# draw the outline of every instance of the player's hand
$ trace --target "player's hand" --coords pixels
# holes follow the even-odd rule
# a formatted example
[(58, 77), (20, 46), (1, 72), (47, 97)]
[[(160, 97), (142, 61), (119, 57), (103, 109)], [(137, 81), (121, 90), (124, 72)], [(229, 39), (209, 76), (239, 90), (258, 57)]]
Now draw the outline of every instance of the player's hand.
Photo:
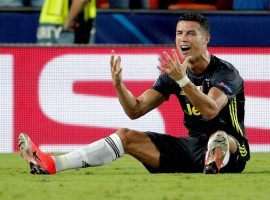
[(163, 73), (167, 73), (170, 77), (176, 81), (180, 80), (181, 79), (186, 75), (186, 71), (191, 58), (191, 56), (186, 57), (182, 64), (179, 60), (179, 58), (175, 50), (175, 49), (172, 50), (173, 58), (170, 57), (167, 52), (163, 52), (163, 54), (165, 58), (165, 60), (162, 60), (161, 58), (161, 66), (158, 66), (158, 69)]
[(119, 55), (116, 59), (114, 53), (115, 53), (113, 49), (111, 52), (111, 57), (110, 61), (111, 71), (112, 79), (115, 86), (120, 85), (122, 82), (122, 73), (121, 62), (121, 58)]

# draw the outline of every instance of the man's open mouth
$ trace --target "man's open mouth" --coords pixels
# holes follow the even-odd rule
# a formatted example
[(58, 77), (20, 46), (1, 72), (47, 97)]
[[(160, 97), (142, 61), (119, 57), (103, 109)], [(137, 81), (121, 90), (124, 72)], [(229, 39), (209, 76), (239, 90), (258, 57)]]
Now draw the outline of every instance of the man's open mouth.
[(186, 45), (181, 45), (180, 47), (182, 52), (184, 52), (182, 53), (186, 52), (190, 50), (190, 46)]

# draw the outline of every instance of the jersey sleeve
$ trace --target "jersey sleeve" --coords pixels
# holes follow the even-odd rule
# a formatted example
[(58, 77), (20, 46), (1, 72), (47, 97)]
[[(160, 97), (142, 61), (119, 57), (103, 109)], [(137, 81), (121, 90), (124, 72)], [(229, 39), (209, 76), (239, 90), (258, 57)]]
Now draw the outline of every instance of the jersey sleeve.
[(222, 68), (216, 72), (213, 77), (211, 82), (213, 87), (217, 87), (218, 88), (226, 94), (229, 99), (231, 99), (235, 97), (237, 93), (243, 89), (243, 80), (240, 75), (238, 71), (234, 68)]
[(170, 94), (174, 93), (173, 91), (175, 87), (174, 84), (175, 86), (175, 81), (170, 78), (167, 74), (161, 74), (156, 81), (152, 87), (152, 89), (154, 89), (163, 95), (167, 101), (169, 98)]

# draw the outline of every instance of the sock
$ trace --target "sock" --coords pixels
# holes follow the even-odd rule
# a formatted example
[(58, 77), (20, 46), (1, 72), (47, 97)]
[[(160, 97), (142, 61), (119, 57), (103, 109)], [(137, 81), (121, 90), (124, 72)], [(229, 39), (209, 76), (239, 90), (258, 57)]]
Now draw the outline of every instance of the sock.
[(54, 156), (53, 158), (55, 162), (56, 168), (56, 172), (58, 172), (69, 169), (83, 168), (88, 167), (96, 166), (100, 166), (110, 162), (124, 155), (124, 151), (123, 146), (121, 140), (118, 135), (114, 133), (108, 137), (103, 139), (101, 139), (86, 146), (72, 152), (59, 156)]

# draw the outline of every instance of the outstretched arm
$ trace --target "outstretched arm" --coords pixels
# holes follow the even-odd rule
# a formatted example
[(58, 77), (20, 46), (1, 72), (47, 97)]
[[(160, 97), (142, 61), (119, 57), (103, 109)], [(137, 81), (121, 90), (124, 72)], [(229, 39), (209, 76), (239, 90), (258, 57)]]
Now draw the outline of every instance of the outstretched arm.
[(116, 59), (113, 52), (115, 51), (112, 51), (110, 63), (111, 69), (112, 78), (118, 97), (119, 100), (125, 112), (129, 117), (129, 118), (134, 119), (138, 118), (160, 105), (165, 99), (162, 94), (153, 89), (149, 89), (147, 90), (141, 95), (137, 98), (127, 89), (123, 82), (122, 77), (121, 58), (119, 55)]

